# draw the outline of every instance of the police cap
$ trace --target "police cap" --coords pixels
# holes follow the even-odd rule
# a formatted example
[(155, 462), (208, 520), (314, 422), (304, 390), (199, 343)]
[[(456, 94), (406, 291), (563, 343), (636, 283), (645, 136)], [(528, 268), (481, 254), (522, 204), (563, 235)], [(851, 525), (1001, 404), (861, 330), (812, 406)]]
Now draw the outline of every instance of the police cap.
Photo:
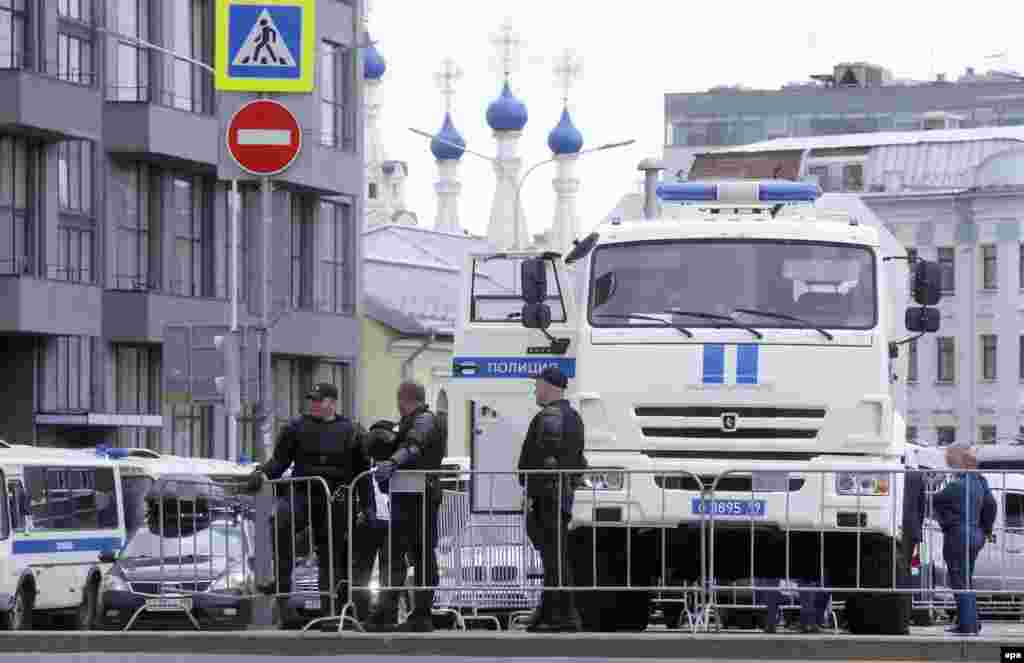
[(553, 386), (563, 389), (567, 388), (568, 379), (557, 366), (548, 366), (540, 373), (538, 377)]
[(312, 388), (307, 394), (307, 398), (313, 400), (319, 400), (328, 399), (337, 400), (338, 396), (338, 391), (336, 387), (329, 383), (319, 383)]

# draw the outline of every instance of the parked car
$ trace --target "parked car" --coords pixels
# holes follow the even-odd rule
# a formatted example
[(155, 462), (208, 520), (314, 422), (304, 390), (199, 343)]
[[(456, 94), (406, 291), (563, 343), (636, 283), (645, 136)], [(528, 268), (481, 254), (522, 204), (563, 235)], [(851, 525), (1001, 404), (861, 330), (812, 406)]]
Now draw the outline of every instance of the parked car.
[(251, 505), (243, 496), (229, 497), (207, 478), (190, 477), (180, 481), (159, 481), (146, 497), (147, 511), (146, 524), (134, 532), (117, 555), (105, 554), (113, 565), (104, 576), (100, 585), (99, 615), (101, 628), (244, 629), (251, 623), (254, 574), (252, 560), (253, 523)]

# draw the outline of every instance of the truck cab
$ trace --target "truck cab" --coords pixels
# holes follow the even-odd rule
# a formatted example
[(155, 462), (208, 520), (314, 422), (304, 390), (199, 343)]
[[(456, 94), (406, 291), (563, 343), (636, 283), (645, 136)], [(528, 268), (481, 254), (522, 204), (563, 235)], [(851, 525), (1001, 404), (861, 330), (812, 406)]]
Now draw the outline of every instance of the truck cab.
[[(664, 210), (661, 217), (604, 223), (566, 255), (493, 254), (471, 257), (466, 269), (450, 399), (452, 440), (468, 439), (475, 474), (469, 491), (474, 509), (516, 510), (521, 495), (512, 472), (527, 425), (537, 408), (530, 393), (531, 379), (547, 365), (557, 364), (570, 379), (568, 396), (583, 416), (589, 483), (576, 494), (573, 514), (574, 580), (579, 585), (659, 587), (671, 582), (718, 585), (762, 576), (780, 578), (823, 565), (829, 586), (891, 587), (892, 565), (899, 565), (900, 495), (904, 448), (899, 349), (906, 336), (938, 330), (938, 266), (921, 261), (908, 266), (905, 250), (887, 230), (817, 206), (817, 185), (778, 181), (664, 183), (656, 189)], [(585, 625), (602, 630), (645, 627), (649, 596), (643, 591), (604, 591), (580, 601)], [(870, 632), (885, 598), (853, 592), (851, 629)]]

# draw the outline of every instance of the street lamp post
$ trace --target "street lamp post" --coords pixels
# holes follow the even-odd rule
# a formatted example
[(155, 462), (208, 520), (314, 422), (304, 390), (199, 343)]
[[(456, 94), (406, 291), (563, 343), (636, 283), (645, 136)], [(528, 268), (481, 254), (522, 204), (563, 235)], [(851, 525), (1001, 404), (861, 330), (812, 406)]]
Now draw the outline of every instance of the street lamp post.
[[(437, 135), (413, 128), (409, 128), (413, 133), (432, 140), (437, 140), (443, 144), (461, 149), (465, 152), (494, 163), (500, 162), (497, 158), (470, 150), (464, 146), (448, 141)], [(519, 218), (520, 196), (523, 185), (528, 175), (540, 166), (555, 161), (558, 157), (553, 157), (532, 165), (522, 176), (517, 185), (514, 201), (514, 226), (518, 226)], [(595, 152), (628, 146), (636, 142), (634, 138), (629, 140), (604, 144), (575, 153), (578, 156)], [(517, 249), (526, 247), (510, 247)]]

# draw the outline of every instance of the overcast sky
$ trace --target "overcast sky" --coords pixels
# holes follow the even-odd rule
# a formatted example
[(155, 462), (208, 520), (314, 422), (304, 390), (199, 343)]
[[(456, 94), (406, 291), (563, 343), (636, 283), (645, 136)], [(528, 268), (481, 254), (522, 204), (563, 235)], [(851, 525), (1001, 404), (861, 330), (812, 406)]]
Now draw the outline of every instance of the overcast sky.
[[(454, 57), (463, 69), (452, 114), (470, 149), (494, 155), (495, 143), (485, 120), (486, 106), (500, 93), (501, 74), (493, 70), (494, 50), (488, 38), (509, 18), (524, 42), (518, 71), (511, 76), (514, 91), (527, 106), (530, 116), (518, 148), (525, 168), (551, 156), (546, 144), (548, 133), (558, 120), (562, 104), (552, 75), (553, 57), (572, 47), (583, 60), (583, 76), (570, 95), (570, 111), (588, 146), (634, 138), (634, 146), (582, 156), (577, 169), (582, 184), (577, 206), (583, 233), (599, 222), (638, 181), (637, 163), (647, 156), (661, 157), (664, 138), (663, 95), (667, 92), (693, 92), (724, 83), (770, 88), (828, 71), (840, 61), (867, 60), (890, 69), (895, 77), (929, 79), (942, 72), (955, 79), (968, 65), (984, 71), (993, 63), (985, 56), (1008, 51), (1007, 65), (1024, 71), (1024, 46), (1019, 46), (1024, 4), (1007, 0), (943, 3), (914, 0), (868, 0), (845, 3), (790, 1), (681, 2), (676, 0), (630, 0), (626, 2), (584, 2), (580, 0), (519, 0), (505, 4), (489, 0), (373, 0), (370, 29), (389, 67), (379, 97), (382, 104), (381, 124), (386, 157), (409, 162), (408, 207), (419, 215), (421, 225), (432, 226), (437, 212), (433, 187), (438, 173), (427, 140), (408, 131), (408, 126), (437, 132), (443, 118), (443, 101), (432, 76), (445, 56)], [(462, 226), (473, 233), (486, 234), (495, 181), (492, 164), (466, 153), (459, 168), (463, 189), (459, 210)], [(531, 234), (549, 228), (554, 212), (553, 163), (533, 172), (522, 189), (524, 212)]]

